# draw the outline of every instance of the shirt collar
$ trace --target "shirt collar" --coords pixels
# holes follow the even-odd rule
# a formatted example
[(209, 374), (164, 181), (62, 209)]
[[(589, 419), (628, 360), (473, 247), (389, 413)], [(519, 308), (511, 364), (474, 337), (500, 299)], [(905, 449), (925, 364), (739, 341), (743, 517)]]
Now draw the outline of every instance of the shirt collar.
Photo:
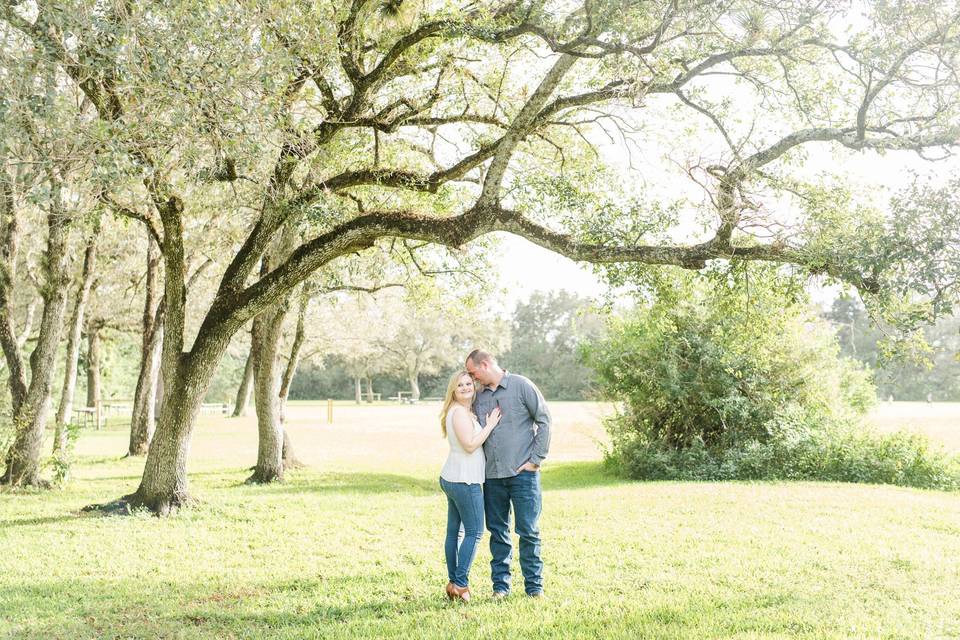
[(507, 370), (504, 370), (504, 374), (499, 383), (494, 388), (487, 387), (488, 390), (493, 391), (500, 387), (504, 388), (505, 390), (509, 388), (510, 380), (512, 376)]

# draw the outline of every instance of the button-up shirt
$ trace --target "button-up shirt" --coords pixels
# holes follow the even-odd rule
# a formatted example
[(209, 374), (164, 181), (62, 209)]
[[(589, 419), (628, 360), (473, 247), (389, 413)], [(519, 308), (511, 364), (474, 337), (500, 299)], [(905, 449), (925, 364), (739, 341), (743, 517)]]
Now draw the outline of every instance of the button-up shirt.
[(541, 393), (530, 380), (522, 376), (506, 372), (494, 389), (483, 387), (477, 394), (474, 401), (474, 411), (482, 425), (486, 426), (486, 417), (495, 407), (500, 406), (502, 418), (483, 445), (486, 461), (486, 478), (503, 478), (517, 476), (519, 467), (529, 461), (539, 466), (549, 453), (551, 416)]

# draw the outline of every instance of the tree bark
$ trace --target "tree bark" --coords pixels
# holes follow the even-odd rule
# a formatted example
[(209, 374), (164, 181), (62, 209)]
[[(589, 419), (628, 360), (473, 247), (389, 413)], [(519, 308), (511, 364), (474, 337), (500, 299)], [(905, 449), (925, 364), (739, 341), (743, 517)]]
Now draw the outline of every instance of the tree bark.
[(355, 388), (355, 401), (358, 405), (362, 403), (361, 378), (360, 376), (354, 376)]
[(285, 370), (283, 374), (279, 392), (280, 400), (280, 414), (281, 422), (285, 422), (285, 412), (291, 386), (299, 364), (300, 356), (306, 336), (306, 330), (305, 325), (307, 308), (309, 303), (309, 296), (304, 292), (300, 297), (298, 308), (296, 331)]
[(373, 403), (372, 376), (366, 376), (365, 380), (366, 382), (366, 387), (367, 403)]
[(175, 354), (174, 362), (170, 363), (171, 355), (165, 348), (162, 379), (168, 380), (159, 412), (158, 426), (148, 452), (141, 482), (136, 492), (122, 499), (134, 508), (146, 508), (158, 515), (166, 515), (186, 504), (189, 500), (186, 464), (193, 426), (216, 366), (215, 361)]
[(20, 336), (17, 341), (18, 347), (22, 350), (25, 346), (32, 332), (33, 325), (35, 318), (36, 309), (39, 303), (39, 300), (35, 298), (30, 301), (26, 311), (23, 329)]
[(297, 458), (288, 432), (284, 426), (282, 429), (282, 442), (283, 440), (282, 462), (284, 471), (300, 468), (306, 465)]
[[(246, 480), (250, 483), (266, 483), (283, 480), (283, 449), (284, 431), (281, 419), (282, 405), (280, 390), (280, 366), (279, 355), (283, 324), (289, 310), (291, 295), (288, 293), (253, 319), (252, 350), (254, 357), (254, 388), (259, 438), (257, 463), (251, 476)], [(297, 228), (293, 225), (286, 225), (264, 256), (261, 263), (261, 276), (268, 274), (276, 265), (288, 256), (297, 239)]]
[(85, 252), (81, 279), (72, 316), (67, 346), (64, 380), (56, 421), (53, 453), (62, 455), (66, 448), (66, 425), (70, 423), (74, 395), (76, 386), (80, 344), (86, 304), (93, 284), (96, 260), (97, 236), (95, 235), (88, 240)]
[(247, 357), (242, 380), (236, 396), (235, 405), (232, 415), (234, 417), (238, 417), (247, 415), (253, 387), (253, 376), (254, 372), (253, 361), (252, 346), (251, 351)]
[(156, 398), (163, 338), (163, 322), (164, 304), (161, 299), (158, 285), (160, 264), (160, 257), (158, 249), (152, 238), (148, 238), (146, 287), (144, 307), (142, 315), (142, 332), (140, 366), (134, 399), (127, 456), (140, 456), (146, 454), (155, 429), (156, 405)]
[(411, 401), (418, 401), (420, 397), (420, 391), (418, 377), (418, 372), (410, 372), (408, 377), (410, 385), (411, 395)]
[(142, 350), (142, 361), (135, 394), (128, 451), (127, 456), (139, 456), (146, 455), (155, 430), (157, 407), (156, 397), (161, 380), (160, 371), (160, 362), (163, 339), (163, 326), (157, 323), (152, 329), (146, 348)]
[(253, 473), (246, 481), (250, 483), (266, 483), (283, 480), (283, 429), (280, 419), (280, 407), (279, 384), (280, 380), (278, 354), (283, 322), (287, 311), (287, 306), (282, 303), (254, 318), (252, 348), (254, 355), (254, 388), (258, 429), (258, 459)]
[[(1, 480), (5, 484), (20, 486), (40, 486), (40, 452), (50, 398), (55, 359), (61, 336), (69, 289), (67, 246), (69, 231), (69, 219), (59, 208), (60, 193), (55, 193), (53, 208), (47, 218), (48, 237), (43, 263), (45, 285), (41, 293), (43, 308), (37, 345), (30, 356), (31, 380), (25, 391), (13, 379), (11, 369), (11, 385), (14, 403), (13, 410), (14, 441), (5, 457), (6, 468)], [(6, 337), (2, 342), (5, 351), (9, 348)], [(8, 297), (6, 292), (0, 302), (6, 303)], [(6, 290), (5, 282), (0, 282), (0, 289)]]
[(282, 432), (282, 462), (284, 471), (304, 466), (297, 458), (288, 432), (285, 427), (287, 403), (292, 382), (297, 370), (303, 345), (306, 337), (305, 321), (309, 300), (307, 293), (303, 292), (300, 297), (297, 319), (297, 326), (294, 339), (289, 356), (286, 368), (283, 375), (279, 393), (280, 409), (280, 417)]
[(88, 324), (88, 330), (87, 334), (88, 342), (87, 365), (87, 386), (86, 407), (96, 407), (101, 400), (100, 385), (101, 380), (100, 371), (100, 335), (101, 325), (99, 320), (92, 319)]

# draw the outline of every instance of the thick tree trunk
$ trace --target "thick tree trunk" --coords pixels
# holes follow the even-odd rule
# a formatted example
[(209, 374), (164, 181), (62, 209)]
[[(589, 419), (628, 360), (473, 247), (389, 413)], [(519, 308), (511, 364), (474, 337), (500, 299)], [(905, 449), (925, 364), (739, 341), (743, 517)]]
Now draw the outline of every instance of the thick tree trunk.
[(361, 376), (354, 376), (355, 388), (355, 401), (358, 405), (362, 403)]
[(253, 380), (254, 370), (252, 348), (247, 357), (242, 380), (236, 396), (235, 405), (232, 415), (234, 417), (238, 417), (247, 415), (253, 388)]
[(373, 400), (372, 377), (367, 375), (366, 380), (366, 387), (367, 403), (373, 403)]
[(97, 407), (101, 399), (100, 386), (101, 379), (100, 372), (100, 335), (101, 325), (99, 321), (91, 320), (88, 324), (88, 330), (87, 334), (88, 342), (87, 365), (87, 386), (86, 407)]
[(184, 356), (173, 367), (164, 366), (164, 379), (169, 378), (159, 413), (157, 430), (148, 451), (141, 483), (136, 492), (122, 499), (133, 508), (146, 508), (159, 515), (166, 515), (187, 503), (189, 498), (186, 465), (193, 426), (215, 368), (215, 362), (205, 362), (201, 359), (194, 360)]
[(15, 413), (12, 420), (16, 435), (6, 459), (6, 469), (1, 483), (17, 486), (45, 486), (40, 477), (40, 463), (42, 439), (47, 420), (48, 404), (44, 398), (29, 394), (26, 401), (21, 404), (20, 410)]
[[(154, 415), (158, 421), (161, 410), (163, 401), (165, 397), (165, 387), (163, 370), (162, 365), (162, 355), (161, 358), (161, 369), (157, 379), (155, 396), (153, 401), (154, 407)], [(161, 339), (161, 354), (162, 352), (162, 341)]]
[(155, 429), (156, 405), (156, 397), (162, 348), (164, 303), (159, 301), (160, 296), (158, 286), (160, 262), (159, 252), (154, 241), (148, 239), (146, 288), (144, 307), (141, 320), (142, 330), (140, 366), (134, 399), (127, 456), (140, 456), (146, 454)]
[[(40, 477), (40, 452), (50, 401), (55, 359), (61, 336), (69, 289), (67, 261), (68, 219), (60, 210), (48, 215), (47, 223), (48, 231), (47, 246), (43, 262), (45, 285), (42, 290), (43, 306), (38, 342), (30, 357), (31, 381), (25, 392), (21, 384), (15, 384), (11, 369), (11, 388), (14, 402), (13, 411), (14, 441), (5, 457), (6, 468), (2, 478), (3, 483), (21, 486), (37, 486), (42, 484)], [(8, 346), (7, 330), (3, 330), (4, 337), (2, 341), (5, 351)], [(4, 283), (0, 283), (0, 289), (7, 289)], [(5, 293), (1, 302), (6, 302), (7, 297)], [(14, 359), (20, 359), (18, 351)]]
[(64, 380), (59, 406), (57, 410), (53, 453), (61, 455), (65, 452), (67, 439), (66, 425), (70, 422), (74, 395), (76, 386), (80, 344), (86, 304), (93, 284), (96, 259), (96, 248), (97, 238), (96, 234), (87, 241), (81, 279), (71, 320), (70, 333), (68, 338)]

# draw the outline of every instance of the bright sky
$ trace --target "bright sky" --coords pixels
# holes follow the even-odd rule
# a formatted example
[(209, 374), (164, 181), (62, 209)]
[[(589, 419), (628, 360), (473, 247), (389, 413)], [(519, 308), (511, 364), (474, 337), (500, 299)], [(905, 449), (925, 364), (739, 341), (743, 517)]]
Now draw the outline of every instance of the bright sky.
[(495, 234), (502, 252), (500, 263), (503, 267), (501, 274), (502, 283), (507, 292), (503, 302), (506, 309), (513, 309), (518, 301), (526, 301), (534, 291), (565, 290), (585, 296), (598, 297), (606, 290), (606, 285), (594, 275), (589, 266), (583, 266), (569, 259), (542, 248), (524, 239), (505, 233)]

